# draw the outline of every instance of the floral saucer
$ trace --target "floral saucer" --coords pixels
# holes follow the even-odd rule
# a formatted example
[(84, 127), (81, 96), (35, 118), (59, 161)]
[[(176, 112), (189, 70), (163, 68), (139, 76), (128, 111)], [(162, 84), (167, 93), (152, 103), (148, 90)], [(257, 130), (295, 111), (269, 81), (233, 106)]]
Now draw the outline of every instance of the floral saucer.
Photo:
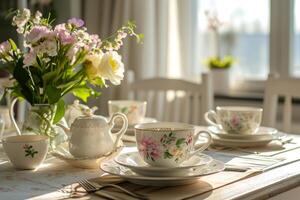
[(281, 134), (279, 134), (277, 129), (273, 128), (265, 127), (260, 127), (256, 133), (252, 134), (233, 134), (227, 133), (217, 127), (213, 126), (209, 126), (208, 129), (211, 133), (220, 138), (224, 139), (241, 140), (245, 140), (262, 141), (271, 140), (281, 136)]
[(198, 167), (193, 168), (184, 175), (186, 176), (171, 176), (173, 177), (163, 176), (166, 174), (162, 174), (158, 177), (152, 176), (146, 176), (137, 174), (130, 169), (119, 164), (112, 160), (108, 160), (101, 163), (101, 168), (104, 172), (121, 177), (133, 183), (142, 185), (153, 186), (171, 186), (188, 184), (196, 182), (200, 177), (211, 174), (220, 172), (224, 170), (225, 166), (223, 162), (215, 160), (211, 161), (208, 165), (205, 165)]
[(75, 157), (69, 152), (68, 143), (64, 143), (56, 148), (55, 150), (51, 152), (51, 155), (60, 159), (75, 167), (87, 169), (94, 169), (99, 168), (101, 162), (105, 161), (103, 160), (108, 160), (113, 158), (120, 153), (123, 147), (123, 144), (120, 143), (116, 149), (112, 152), (110, 152), (105, 155), (104, 155), (93, 157), (79, 158)]
[(114, 159), (116, 163), (117, 163), (132, 170), (135, 173), (147, 176), (162, 176), (162, 175), (167, 177), (180, 176), (185, 176), (191, 170), (194, 168), (203, 166), (209, 164), (213, 160), (210, 156), (200, 153), (193, 156), (189, 159), (180, 164), (180, 166), (176, 167), (157, 167), (151, 166), (144, 161), (139, 154), (139, 152), (135, 151), (136, 152), (124, 153), (119, 155)]

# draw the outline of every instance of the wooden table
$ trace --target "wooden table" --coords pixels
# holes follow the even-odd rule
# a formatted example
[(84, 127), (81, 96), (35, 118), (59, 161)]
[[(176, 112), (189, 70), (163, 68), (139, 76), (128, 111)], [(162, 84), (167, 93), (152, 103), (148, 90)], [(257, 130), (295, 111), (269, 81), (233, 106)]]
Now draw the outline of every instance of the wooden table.
[[(270, 170), (263, 173), (228, 185), (192, 198), (190, 199), (218, 199), (266, 199), (300, 186), (300, 161), (296, 161)], [(99, 170), (84, 170), (73, 168), (61, 161), (55, 158), (51, 158), (50, 162), (42, 169), (36, 172), (42, 176), (53, 177), (52, 181), (46, 183), (50, 186), (45, 187), (42, 191), (38, 188), (32, 189), (32, 195), (37, 197), (33, 199), (54, 199), (55, 196), (49, 196), (57, 187), (53, 185), (56, 177), (61, 176), (60, 181), (64, 181), (68, 178), (70, 183), (75, 182), (80, 179), (96, 177), (100, 175)], [(19, 184), (25, 184), (24, 187), (28, 187), (26, 180), (32, 183), (36, 183), (39, 179), (39, 175), (35, 175), (34, 180), (27, 178), (31, 176), (29, 172), (20, 171), (16, 172), (12, 168), (9, 163), (2, 161), (0, 164), (0, 199), (10, 199), (8, 200), (19, 199), (22, 195), (22, 191), (18, 191), (19, 193), (13, 190), (7, 192), (6, 183), (14, 179), (16, 185)], [(284, 153), (284, 155), (294, 158), (300, 158), (300, 148), (296, 150)], [(97, 199), (97, 196), (91, 196), (87, 199)], [(24, 193), (24, 198), (28, 198), (28, 194)], [(295, 135), (294, 138), (300, 138), (300, 136)], [(55, 165), (51, 165), (51, 163), (55, 163)]]
[[(190, 199), (208, 199), (206, 200), (214, 199), (212, 200), (221, 199), (244, 199), (242, 200), (251, 199), (267, 199), (274, 196), (297, 187), (300, 186), (300, 161), (299, 161), (279, 167), (255, 176), (228, 185), (203, 194), (198, 196)], [(297, 198), (300, 199), (300, 197)]]

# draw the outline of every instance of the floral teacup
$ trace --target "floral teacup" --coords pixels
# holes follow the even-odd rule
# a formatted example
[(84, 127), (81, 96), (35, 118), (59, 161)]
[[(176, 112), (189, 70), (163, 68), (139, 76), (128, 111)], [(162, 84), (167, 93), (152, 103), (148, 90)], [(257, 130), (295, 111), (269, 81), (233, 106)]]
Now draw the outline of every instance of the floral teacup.
[(128, 120), (128, 124), (131, 125), (137, 124), (141, 122), (145, 117), (146, 111), (147, 102), (143, 101), (139, 101), (123, 100), (111, 100), (108, 102), (109, 114), (111, 116), (115, 113), (120, 112), (126, 115), (126, 116)]
[(225, 106), (223, 107), (218, 107), (216, 108), (216, 112), (212, 110), (209, 111), (205, 113), (205, 120), (206, 120), (208, 124), (215, 126), (224, 131), (230, 134), (252, 134), (256, 133), (261, 124), (263, 108), (249, 107), (235, 107)]
[[(159, 122), (155, 123), (150, 123), (140, 124), (135, 126), (136, 139), (138, 150), (141, 156), (145, 162), (152, 166), (173, 167), (177, 167), (184, 161), (188, 159), (192, 156), (206, 149), (210, 145), (211, 141), (211, 137), (209, 133), (205, 131), (201, 131), (195, 134), (195, 130), (194, 126), (187, 124), (171, 122)], [(200, 145), (197, 144), (197, 148), (195, 148), (195, 143), (200, 136), (206, 137), (206, 141)]]
[(49, 143), (49, 139), (47, 136), (37, 135), (20, 135), (16, 136), (11, 136), (6, 138), (2, 140), (4, 150), (6, 153), (9, 159), (14, 166), (19, 169), (34, 169), (38, 167), (44, 160), (46, 157), (48, 150)]

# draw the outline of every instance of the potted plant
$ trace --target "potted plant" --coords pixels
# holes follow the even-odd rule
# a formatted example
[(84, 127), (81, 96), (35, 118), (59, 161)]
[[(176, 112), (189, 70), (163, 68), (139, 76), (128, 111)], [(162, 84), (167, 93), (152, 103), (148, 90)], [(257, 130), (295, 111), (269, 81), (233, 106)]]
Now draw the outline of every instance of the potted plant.
[(230, 88), (230, 69), (234, 62), (234, 58), (231, 56), (227, 56), (221, 57), (220, 48), (220, 42), (219, 33), (220, 27), (224, 25), (224, 23), (220, 21), (216, 13), (211, 12), (206, 10), (205, 14), (207, 19), (208, 28), (211, 32), (212, 36), (211, 39), (212, 39), (211, 43), (212, 43), (211, 47), (215, 56), (209, 57), (205, 62), (206, 66), (210, 69), (212, 75), (214, 92), (218, 94), (223, 94), (228, 92)]
[(230, 68), (234, 62), (235, 61), (233, 57), (231, 56), (226, 56), (222, 58), (218, 57), (211, 57), (206, 60), (206, 64), (207, 66), (210, 70), (212, 75), (214, 92), (217, 94), (223, 94), (229, 91), (230, 87)]
[(82, 19), (73, 18), (64, 23), (54, 26), (50, 16), (44, 18), (38, 10), (34, 15), (27, 9), (22, 10), (18, 10), (13, 18), (12, 23), (17, 28), (17, 32), (24, 37), (24, 50), (19, 49), (13, 40), (10, 39), (0, 44), (0, 62), (1, 68), (7, 70), (11, 76), (12, 84), (4, 89), (15, 98), (24, 99), (31, 105), (30, 110), (26, 117), (22, 132), (29, 132), (35, 134), (48, 135), (53, 148), (60, 142), (62, 137), (58, 131), (53, 126), (59, 122), (64, 115), (65, 109), (64, 96), (70, 93), (86, 102), (89, 97), (95, 97), (101, 94), (95, 90), (97, 88), (108, 87), (108, 81), (115, 85), (119, 85), (123, 78), (124, 68), (121, 57), (117, 52), (123, 43), (122, 40), (128, 36), (132, 36), (136, 37), (139, 43), (142, 35), (135, 33), (136, 24), (129, 22), (114, 33), (109, 38), (102, 39), (96, 34), (89, 34)]

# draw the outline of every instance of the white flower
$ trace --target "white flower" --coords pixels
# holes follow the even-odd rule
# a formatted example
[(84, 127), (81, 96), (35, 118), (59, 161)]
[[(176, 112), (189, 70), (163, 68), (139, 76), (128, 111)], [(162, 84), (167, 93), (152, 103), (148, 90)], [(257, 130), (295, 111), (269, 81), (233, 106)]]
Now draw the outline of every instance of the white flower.
[(82, 30), (79, 30), (75, 32), (75, 33), (79, 39), (79, 40), (88, 41), (90, 40), (90, 36), (86, 31)]
[(42, 16), (41, 12), (37, 11), (35, 14), (34, 19), (33, 17), (33, 21), (35, 24), (39, 24)]
[(100, 53), (90, 54), (86, 56), (86, 60), (84, 65), (85, 67), (86, 73), (89, 79), (92, 80), (98, 77), (100, 77), (99, 71), (98, 69), (101, 62), (101, 61), (103, 54), (102, 52), (98, 52)]
[(78, 45), (73, 45), (68, 51), (66, 55), (70, 61), (71, 66), (73, 63), (74, 65), (75, 59), (76, 61), (76, 56), (80, 48)]
[(39, 54), (41, 54), (45, 53), (50, 56), (56, 56), (57, 54), (57, 43), (55, 39), (49, 39), (44, 41), (38, 46), (34, 48), (36, 48), (35, 51)]
[(99, 66), (98, 67), (98, 72), (100, 76), (104, 79), (109, 80), (112, 84), (117, 85), (119, 85), (121, 81), (124, 77), (124, 65), (121, 60), (121, 56), (116, 52), (114, 51), (110, 51), (108, 52), (107, 52), (103, 55)]
[[(25, 66), (34, 66), (36, 63), (36, 56), (38, 55), (42, 55), (42, 56), (39, 57), (45, 62), (51, 61), (50, 60), (47, 56), (56, 56), (57, 54), (58, 49), (57, 48), (57, 43), (55, 39), (53, 38), (49, 38), (51, 39), (48, 39), (39, 44), (39, 45), (32, 47), (28, 53), (24, 54), (24, 60), (23, 62)], [(45, 57), (44, 54), (48, 54)]]
[(23, 11), (18, 12), (16, 16), (13, 17), (12, 24), (13, 25), (18, 27), (18, 31), (19, 31), (23, 30), (23, 26), (29, 21), (31, 14), (30, 10), (26, 8), (24, 8)]

